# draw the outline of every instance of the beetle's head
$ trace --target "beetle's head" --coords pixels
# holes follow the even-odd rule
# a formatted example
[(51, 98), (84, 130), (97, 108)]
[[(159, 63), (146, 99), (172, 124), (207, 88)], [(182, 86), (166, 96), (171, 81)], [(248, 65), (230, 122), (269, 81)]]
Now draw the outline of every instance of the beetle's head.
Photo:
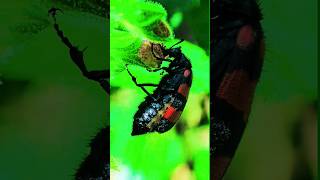
[(177, 58), (175, 57), (180, 57), (182, 52), (181, 49), (181, 47), (177, 47), (175, 48), (171, 48), (164, 51), (164, 55), (166, 56), (173, 57)]
[[(180, 46), (176, 47), (174, 46), (176, 46), (184, 41), (185, 40), (180, 40), (180, 41), (176, 43), (169, 48), (164, 47), (166, 46), (161, 45), (161, 51), (164, 58), (162, 59), (156, 56), (156, 55), (153, 51), (153, 55), (158, 59), (164, 61), (170, 61), (169, 70), (169, 71), (173, 72), (178, 71), (185, 68), (191, 68), (191, 64), (189, 61), (183, 54)], [(169, 57), (170, 58), (174, 58), (173, 60), (167, 59), (165, 59)]]
[(170, 47), (171, 48), (166, 49), (164, 46), (162, 47), (163, 49), (164, 56), (167, 56), (175, 58), (179, 58), (181, 55), (182, 54), (181, 47), (174, 47), (177, 45), (183, 42), (184, 41), (182, 38), (181, 40)]

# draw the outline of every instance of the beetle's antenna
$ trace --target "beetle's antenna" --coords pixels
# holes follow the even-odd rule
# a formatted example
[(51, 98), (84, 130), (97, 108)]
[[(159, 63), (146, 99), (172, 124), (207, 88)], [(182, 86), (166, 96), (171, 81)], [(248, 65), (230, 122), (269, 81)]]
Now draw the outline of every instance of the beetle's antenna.
[(181, 40), (170, 47), (169, 49), (171, 49), (175, 46), (183, 42), (184, 40), (185, 39), (181, 39)]

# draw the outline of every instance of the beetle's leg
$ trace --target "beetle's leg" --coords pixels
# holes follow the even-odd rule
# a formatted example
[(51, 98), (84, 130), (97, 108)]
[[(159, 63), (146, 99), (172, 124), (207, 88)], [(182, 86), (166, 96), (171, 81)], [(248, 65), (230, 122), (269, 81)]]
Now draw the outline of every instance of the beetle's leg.
[(132, 74), (127, 67), (127, 66), (126, 64), (126, 69), (129, 74), (134, 82), (137, 86), (148, 86), (157, 87), (158, 85), (159, 84), (149, 83), (143, 83), (141, 84), (137, 83), (136, 79)]
[(159, 84), (149, 83), (144, 83), (140, 84), (135, 84), (139, 86), (144, 86), (157, 87), (158, 85)]
[(90, 71), (88, 71), (86, 66), (84, 62), (83, 54), (84, 50), (80, 51), (75, 47), (73, 45), (70, 49), (70, 55), (73, 61), (78, 67), (84, 76), (89, 79), (100, 83), (100, 84), (107, 93), (110, 93), (110, 86), (108, 80), (110, 77), (110, 71), (108, 70)]
[(97, 81), (97, 80), (102, 79), (109, 79), (110, 75), (110, 71), (108, 70), (101, 70), (97, 71), (86, 71), (88, 72), (84, 73), (84, 77), (85, 76), (89, 79)]
[(78, 47), (73, 46), (69, 39), (65, 36), (62, 30), (60, 30), (60, 28), (56, 21), (56, 12), (59, 10), (57, 9), (53, 8), (49, 10), (49, 12), (52, 16), (54, 20), (54, 27), (57, 33), (57, 34), (65, 45), (69, 48), (69, 53), (73, 61), (79, 68), (84, 75), (88, 72), (84, 62), (84, 56), (83, 54), (86, 49), (86, 48), (83, 50), (82, 51), (77, 48)]
[(163, 68), (151, 69), (147, 69), (148, 72), (157, 72), (162, 70), (161, 75), (165, 72), (163, 71), (168, 72), (168, 68), (166, 67), (161, 67)]
[(133, 76), (127, 67), (127, 66), (126, 64), (126, 69), (128, 73), (132, 79), (132, 80), (135, 84), (137, 86), (141, 88), (147, 95), (151, 97), (155, 100), (155, 98), (153, 98), (151, 94), (143, 87), (145, 86), (149, 86), (156, 87), (159, 85), (151, 83), (147, 83), (141, 84), (137, 83), (136, 77)]
[(110, 75), (110, 71), (108, 70), (102, 70), (98, 71), (87, 71), (86, 73), (82, 74), (87, 78), (91, 80), (93, 80), (99, 82), (100, 84), (107, 93), (110, 93), (110, 85), (109, 81)]
[(52, 17), (54, 21), (54, 27), (57, 33), (57, 34), (66, 46), (70, 48), (73, 47), (68, 38), (64, 36), (63, 32), (64, 31), (60, 30), (58, 23), (57, 25), (56, 15), (58, 11), (61, 11), (62, 13), (62, 10), (57, 8), (51, 8), (48, 12)]
[[(83, 75), (87, 78), (94, 81), (99, 82), (100, 84), (107, 93), (110, 93), (110, 83), (109, 85), (110, 71), (108, 70), (90, 71), (88, 71), (86, 66), (87, 65), (85, 65), (82, 52), (81, 51), (82, 56), (81, 56), (78, 54), (72, 54), (73, 50), (72, 52), (72, 50), (73, 48), (70, 49), (70, 55), (73, 61), (78, 67)], [(76, 48), (76, 52), (80, 52), (77, 50)]]
[(94, 71), (88, 71), (86, 66), (84, 62), (84, 52), (87, 48), (80, 50), (70, 42), (70, 40), (65, 36), (64, 36), (63, 32), (60, 28), (56, 21), (56, 12), (60, 9), (58, 9), (53, 8), (49, 10), (49, 12), (52, 16), (54, 20), (54, 27), (57, 33), (57, 34), (65, 45), (69, 48), (69, 53), (73, 62), (75, 63), (85, 77), (91, 80), (93, 80), (100, 83), (100, 84), (107, 93), (110, 93), (110, 85), (108, 80), (110, 77), (110, 71), (108, 70)]

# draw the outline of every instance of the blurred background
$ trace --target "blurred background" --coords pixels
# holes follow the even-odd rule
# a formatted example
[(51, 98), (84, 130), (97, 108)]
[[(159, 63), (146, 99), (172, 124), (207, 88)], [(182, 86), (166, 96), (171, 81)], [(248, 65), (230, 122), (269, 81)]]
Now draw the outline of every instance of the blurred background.
[[(107, 95), (99, 85), (84, 78), (71, 60), (67, 49), (58, 38), (52, 26), (52, 21), (46, 12), (53, 6), (52, 2), (41, 0), (14, 0), (2, 2), (0, 8), (0, 17), (1, 21), (0, 30), (0, 167), (0, 180), (63, 180), (73, 179), (73, 175), (78, 167), (89, 151), (89, 143), (91, 139), (107, 122)], [(91, 70), (98, 70), (106, 67), (107, 51), (107, 41), (106, 18), (100, 17), (98, 8), (90, 12), (70, 2), (60, 3), (56, 0), (54, 5), (63, 9), (65, 14), (57, 14), (58, 21), (62, 29), (74, 44), (82, 48), (88, 46), (85, 56), (85, 60)], [(90, 32), (91, 36), (87, 36)]]
[(264, 17), (262, 24), (265, 32), (266, 44), (266, 53), (262, 77), (258, 85), (249, 121), (244, 135), (230, 167), (225, 177), (225, 180), (236, 180), (240, 179), (249, 180), (308, 180), (317, 179), (317, 114), (318, 70), (318, 13), (318, 1), (314, 0), (307, 1), (287, 0), (280, 1), (272, 0), (266, 1), (259, 1)]
[[(113, 70), (111, 64), (111, 83), (112, 89), (110, 97), (111, 149), (111, 179), (139, 179), (165, 180), (169, 179), (176, 180), (209, 179), (209, 86), (209, 1), (191, 0), (186, 1), (176, 0), (159, 0), (158, 2), (166, 9), (168, 16), (166, 20), (169, 24), (174, 32), (175, 40), (166, 44), (168, 47), (183, 38), (186, 41), (178, 45), (182, 47), (182, 51), (190, 60), (193, 67), (193, 82), (187, 103), (181, 117), (175, 126), (170, 130), (162, 134), (156, 132), (138, 136), (131, 136), (133, 120), (134, 115), (138, 109), (139, 104), (143, 101), (146, 95), (141, 89), (135, 86), (127, 72), (125, 70), (119, 73)], [(113, 17), (129, 18), (122, 21), (131, 23), (136, 26), (135, 21), (131, 19), (136, 9), (137, 3), (143, 2), (138, 0), (128, 0), (125, 5), (121, 2), (120, 7), (114, 7), (111, 0), (111, 22)], [(151, 73), (146, 71), (143, 67), (132, 64), (128, 67), (139, 83), (157, 83), (161, 77), (160, 73)], [(133, 39), (129, 33), (128, 38), (124, 38), (113, 36), (112, 21), (111, 23), (111, 54), (121, 45), (125, 46)], [(144, 14), (150, 14), (159, 11), (146, 8)], [(121, 57), (111, 58), (111, 61), (119, 62)], [(148, 92), (152, 92), (155, 88), (150, 88)], [(128, 12), (130, 16), (122, 15)], [(123, 34), (128, 32), (123, 30)]]

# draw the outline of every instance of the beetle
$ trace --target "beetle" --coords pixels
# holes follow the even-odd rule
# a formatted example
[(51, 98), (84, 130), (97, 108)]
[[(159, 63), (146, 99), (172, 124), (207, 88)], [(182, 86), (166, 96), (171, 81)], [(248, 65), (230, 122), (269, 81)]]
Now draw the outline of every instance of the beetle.
[[(108, 154), (110, 154), (110, 137), (110, 126), (105, 126), (107, 127), (102, 128), (98, 134), (91, 140), (90, 147), (90, 153), (81, 164), (77, 171), (75, 175), (75, 180), (100, 179), (105, 180), (110, 178), (110, 158)], [(80, 70), (85, 77), (91, 80), (98, 82), (107, 94), (111, 93), (110, 92), (110, 86), (109, 81), (110, 75), (110, 71), (108, 70), (89, 71), (86, 66), (84, 62), (84, 50), (80, 50), (70, 42), (70, 41), (64, 34), (57, 23), (56, 16), (58, 11), (62, 12), (62, 10), (57, 8), (51, 8), (48, 12), (52, 17), (54, 21), (54, 28), (57, 34), (62, 41), (69, 49), (69, 53), (71, 58), (76, 65)]]
[(258, 3), (254, 0), (213, 0), (211, 7), (213, 10), (211, 21), (211, 78), (211, 118), (211, 131), (210, 135), (211, 157), (211, 174), (214, 180), (221, 180), (233, 157), (245, 128), (249, 114), (256, 86), (261, 75), (264, 55), (264, 36), (261, 24), (262, 16)]
[[(162, 52), (165, 58), (160, 58), (153, 54), (158, 60), (170, 62), (168, 67), (163, 67), (156, 69), (150, 70), (148, 71), (155, 72), (162, 70), (167, 73), (161, 78), (159, 84), (146, 83), (144, 84), (139, 84), (136, 79), (131, 73), (126, 64), (126, 69), (135, 85), (141, 88), (147, 95), (144, 101), (138, 106), (138, 110), (134, 116), (133, 126), (131, 136), (140, 135), (155, 131), (160, 133), (164, 133), (172, 128), (179, 118), (186, 104), (189, 92), (192, 82), (192, 66), (189, 60), (182, 52), (180, 47), (173, 48), (184, 40), (182, 40), (167, 49), (163, 46), (161, 46)], [(146, 86), (157, 87), (152, 94), (145, 89)], [(169, 59), (173, 57), (173, 60)]]

